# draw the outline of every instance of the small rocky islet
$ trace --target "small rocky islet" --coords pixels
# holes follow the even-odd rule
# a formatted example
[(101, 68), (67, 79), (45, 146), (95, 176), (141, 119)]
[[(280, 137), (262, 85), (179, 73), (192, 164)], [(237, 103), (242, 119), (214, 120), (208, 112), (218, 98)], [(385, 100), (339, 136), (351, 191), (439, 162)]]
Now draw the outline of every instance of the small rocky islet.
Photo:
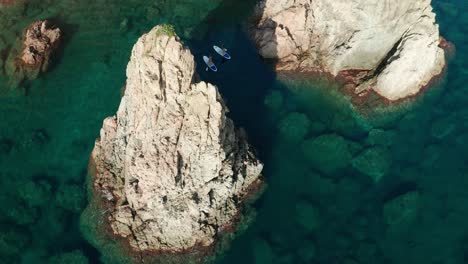
[(170, 26), (157, 26), (138, 40), (133, 49), (127, 72), (127, 78), (124, 95), (116, 116), (105, 119), (101, 134), (91, 154), (91, 163), (93, 174), (93, 196), (101, 206), (99, 210), (108, 212), (105, 217), (115, 235), (127, 239), (132, 250), (138, 252), (184, 253), (196, 250), (208, 251), (222, 235), (235, 229), (242, 216), (241, 210), (246, 199), (262, 188), (263, 182), (261, 175), (263, 165), (257, 158), (246, 140), (245, 131), (236, 129), (231, 119), (226, 117), (227, 108), (216, 87), (208, 83), (195, 81), (194, 70), (195, 64), (193, 55), (184, 47)]
[[(434, 103), (431, 89), (409, 108), (399, 108), (400, 100), (418, 94), (445, 70), (449, 62), (444, 54), (454, 48), (441, 38), (430, 1), (405, 2), (392, 6), (356, 1), (338, 3), (342, 8), (320, 1), (265, 1), (256, 5), (249, 33), (263, 57), (277, 59), (276, 69), (289, 75), (300, 73), (310, 85), (285, 81), (267, 93), (263, 103), (268, 112), (266, 129), (274, 143), (268, 152), (258, 153), (247, 140), (247, 134), (255, 134), (248, 125), (245, 129), (235, 127), (222, 94), (223, 83), (212, 84), (203, 81), (209, 73), (197, 72), (195, 58), (177, 34), (171, 26), (157, 26), (142, 35), (133, 46), (119, 108), (114, 116), (106, 118), (91, 153), (88, 178), (89, 204), (81, 217), (81, 233), (100, 253), (104, 263), (183, 263), (213, 261), (228, 263), (425, 263), (430, 260), (463, 264), (465, 231), (459, 222), (465, 218), (463, 211), (452, 213), (444, 210), (444, 205), (463, 210), (456, 202), (462, 196), (464, 163), (463, 156), (448, 161), (444, 155), (451, 144), (464, 145), (463, 128), (457, 122), (458, 110), (447, 117), (442, 110), (431, 112), (417, 111)], [(72, 197), (73, 193), (84, 193), (79, 184), (59, 184), (46, 176), (36, 175), (29, 181), (4, 182), (21, 190), (18, 195), (11, 191), (6, 193), (8, 198), (35, 210), (21, 209), (1, 217), (0, 221), (17, 221), (18, 226), (34, 225), (50, 214), (42, 208), (53, 199), (53, 206), (77, 215), (83, 209), (84, 197)], [(19, 79), (27, 83), (44, 74), (55, 42), (64, 31), (49, 27), (45, 21), (40, 20), (25, 28), (22, 47), (14, 58)], [(338, 93), (327, 94), (331, 86), (313, 84), (316, 72), (326, 73), (354, 97), (368, 98), (373, 92), (389, 101), (399, 101), (377, 121), (355, 109), (349, 98)], [(41, 128), (31, 131), (29, 144), (7, 138), (0, 140), (1, 151), (6, 155), (14, 155), (30, 144), (46, 148), (56, 140), (53, 133)], [(48, 258), (45, 253), (29, 253), (22, 261), (38, 259), (47, 263), (94, 263), (93, 254), (75, 245), (64, 252)], [(1, 251), (9, 257), (19, 253), (16, 248), (29, 248), (27, 234), (19, 240), (14, 229), (1, 237)], [(422, 234), (432, 223), (448, 223), (459, 227), (457, 235), (448, 227)], [(453, 252), (445, 248), (436, 256), (421, 254), (445, 243), (462, 248)], [(444, 180), (437, 176), (448, 169), (455, 178), (444, 183), (450, 191), (437, 189)], [(45, 42), (43, 46), (27, 42), (31, 35)], [(320, 22), (320, 17), (336, 22), (336, 29)], [(375, 25), (352, 23), (367, 16)], [(441, 4), (438, 8), (459, 15), (447, 4)], [(312, 106), (306, 105), (321, 96), (330, 97)], [(428, 241), (429, 234), (447, 237), (433, 242)], [(460, 41), (449, 34), (447, 38), (459, 45)], [(463, 149), (455, 147), (451, 152), (464, 154)], [(356, 7), (361, 13), (342, 12)], [(269, 186), (265, 194), (259, 197), (267, 182)], [(258, 209), (258, 217), (253, 217), (253, 207)], [(304, 18), (304, 24), (297, 23), (297, 17)], [(428, 131), (425, 135), (415, 132), (420, 129)], [(225, 256), (214, 260), (219, 252)], [(464, 64), (455, 59), (456, 67)], [(241, 254), (247, 247), (249, 254)], [(388, 38), (377, 38), (382, 33)], [(236, 234), (248, 226), (247, 231)]]
[(59, 46), (61, 38), (61, 30), (53, 25), (47, 20), (42, 20), (31, 23), (24, 31), (20, 50), (12, 50), (6, 61), (5, 68), (6, 73), (12, 77), (18, 84), (25, 80), (33, 80), (39, 77), (39, 74), (46, 72), (52, 59), (52, 54)]
[(446, 62), (442, 46), (447, 46), (447, 41), (440, 36), (430, 1), (398, 1), (391, 4), (384, 1), (377, 2), (361, 1), (341, 1), (331, 4), (326, 1), (273, 1), (264, 0), (259, 2), (255, 16), (258, 22), (250, 31), (262, 57), (277, 60), (276, 70), (287, 71), (326, 73), (340, 80), (358, 96), (366, 96), (370, 90), (389, 100), (394, 101), (415, 95), (433, 79), (441, 74)]

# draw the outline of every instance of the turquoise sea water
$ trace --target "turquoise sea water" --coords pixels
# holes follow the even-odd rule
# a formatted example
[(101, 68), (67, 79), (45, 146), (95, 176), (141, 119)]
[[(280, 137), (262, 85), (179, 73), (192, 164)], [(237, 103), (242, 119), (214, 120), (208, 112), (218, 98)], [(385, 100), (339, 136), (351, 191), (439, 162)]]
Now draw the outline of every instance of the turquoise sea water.
[[(140, 0), (61, 0), (31, 0), (25, 5), (0, 10), (0, 65), (23, 28), (35, 19), (50, 18), (64, 28), (65, 40), (50, 72), (37, 80), (13, 89), (4, 76), (0, 77), (0, 250), (0, 263), (101, 263), (101, 253), (84, 240), (79, 230), (79, 216), (86, 204), (85, 182), (88, 158), (104, 118), (114, 113), (118, 106), (131, 47), (141, 34), (161, 22), (173, 23), (177, 31), (196, 56), (201, 79), (217, 84), (231, 111), (230, 115), (237, 125), (245, 127), (265, 166), (268, 189), (255, 204), (257, 217), (248, 230), (236, 239), (218, 263), (300, 263), (355, 264), (393, 263), (468, 264), (468, 61), (468, 2), (461, 0), (433, 0), (442, 34), (458, 47), (441, 87), (430, 89), (423, 97), (393, 114), (360, 113), (352, 108), (348, 99), (334, 88), (322, 83), (288, 80), (274, 74), (269, 63), (259, 59), (245, 32), (243, 23), (255, 1), (177, 0), (144, 1)], [(199, 56), (210, 51), (211, 43), (223, 41), (235, 59), (221, 65), (219, 74), (206, 73)]]

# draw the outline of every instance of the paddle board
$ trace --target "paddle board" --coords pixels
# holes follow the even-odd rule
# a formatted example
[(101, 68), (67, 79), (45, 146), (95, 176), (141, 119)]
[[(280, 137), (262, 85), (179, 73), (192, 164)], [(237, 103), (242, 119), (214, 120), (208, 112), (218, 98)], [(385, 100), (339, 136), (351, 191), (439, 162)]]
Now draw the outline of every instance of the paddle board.
[(213, 47), (216, 52), (224, 58), (230, 60), (231, 58), (231, 56), (225, 51), (221, 48), (215, 45)]
[(204, 61), (207, 65), (212, 71), (217, 72), (217, 68), (215, 64), (209, 61), (209, 57), (205, 56), (203, 56), (203, 59)]

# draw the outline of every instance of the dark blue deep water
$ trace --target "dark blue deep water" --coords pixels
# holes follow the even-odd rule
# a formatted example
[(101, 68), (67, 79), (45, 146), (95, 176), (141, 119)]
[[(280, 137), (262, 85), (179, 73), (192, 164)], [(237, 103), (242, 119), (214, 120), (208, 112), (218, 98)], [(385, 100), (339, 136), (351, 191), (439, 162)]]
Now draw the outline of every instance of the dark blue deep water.
[[(131, 48), (139, 36), (159, 23), (171, 23), (196, 57), (200, 79), (216, 84), (230, 109), (230, 116), (236, 124), (245, 128), (265, 165), (264, 174), (268, 183), (267, 190), (255, 204), (256, 217), (247, 230), (235, 239), (229, 249), (216, 262), (220, 264), (250, 263), (379, 264), (467, 264), (468, 258), (468, 2), (464, 0), (432, 0), (442, 35), (456, 45), (456, 54), (451, 60), (444, 80), (415, 101), (387, 109), (379, 109), (364, 113), (355, 110), (349, 99), (331, 85), (320, 81), (291, 80), (275, 74), (270, 63), (259, 58), (245, 31), (248, 15), (256, 1), (214, 0), (31, 0), (16, 6), (0, 9), (0, 220), (0, 263), (112, 263), (84, 239), (80, 232), (80, 215), (87, 203), (85, 184), (88, 158), (104, 118), (114, 114), (118, 106)], [(65, 39), (50, 71), (39, 79), (14, 88), (3, 72), (5, 58), (25, 27), (34, 20), (49, 18), (64, 28)], [(218, 74), (205, 71), (200, 56), (211, 51), (210, 45), (221, 42), (230, 50), (233, 60), (220, 65)]]

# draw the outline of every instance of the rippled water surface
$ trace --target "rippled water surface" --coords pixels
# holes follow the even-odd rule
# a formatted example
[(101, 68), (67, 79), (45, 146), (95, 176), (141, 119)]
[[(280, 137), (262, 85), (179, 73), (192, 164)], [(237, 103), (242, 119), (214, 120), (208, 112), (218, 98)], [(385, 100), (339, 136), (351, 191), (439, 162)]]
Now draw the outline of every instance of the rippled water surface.
[[(248, 229), (236, 239), (218, 263), (295, 263), (362, 264), (389, 263), (459, 264), (468, 263), (468, 167), (468, 3), (463, 0), (433, 0), (442, 34), (456, 45), (457, 51), (448, 68), (447, 76), (441, 85), (430, 90), (414, 103), (402, 105), (388, 114), (383, 111), (357, 112), (345, 96), (329, 84), (288, 79), (275, 74), (268, 63), (259, 59), (244, 30), (246, 18), (255, 1), (187, 0), (93, 0), (32, 0), (25, 4), (0, 10), (0, 67), (23, 29), (34, 20), (48, 18), (60, 25), (65, 33), (64, 43), (49, 73), (37, 80), (14, 88), (4, 74), (0, 75), (0, 254), (0, 263), (105, 263), (113, 263), (81, 237), (78, 219), (87, 202), (85, 184), (88, 158), (104, 118), (114, 113), (118, 106), (131, 48), (139, 36), (161, 22), (172, 23), (196, 57), (199, 67), (200, 78), (218, 85), (236, 123), (245, 128), (264, 163), (268, 189), (255, 204), (258, 216)], [(199, 56), (209, 53), (211, 44), (222, 42), (230, 51), (234, 60), (220, 65), (220, 73), (206, 73)]]

